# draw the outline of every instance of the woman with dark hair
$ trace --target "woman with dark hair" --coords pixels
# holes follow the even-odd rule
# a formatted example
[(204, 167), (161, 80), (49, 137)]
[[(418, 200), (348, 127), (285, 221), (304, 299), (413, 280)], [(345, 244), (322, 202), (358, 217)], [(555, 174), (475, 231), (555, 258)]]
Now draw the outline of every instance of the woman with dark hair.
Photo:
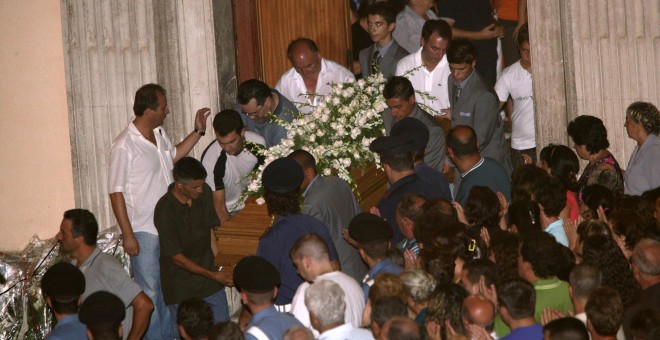
[(520, 278), (518, 271), (517, 262), (519, 239), (519, 235), (503, 231), (500, 231), (491, 236), (490, 245), (490, 254), (489, 259), (495, 263), (499, 270), (499, 283), (505, 282), (513, 279)]
[(432, 231), (428, 244), (424, 244), (423, 251), (434, 252), (438, 251), (449, 254), (450, 258), (454, 259), (455, 265), (452, 282), (457, 282), (460, 278), (463, 264), (471, 259), (480, 258), (486, 255), (486, 244), (479, 236), (479, 231), (471, 229), (463, 223), (457, 222), (451, 222), (438, 229)]
[(549, 175), (558, 179), (566, 189), (567, 205), (565, 211), (562, 211), (562, 217), (567, 217), (576, 222), (580, 214), (579, 213), (579, 207), (576, 192), (579, 189), (577, 181), (577, 176), (579, 173), (579, 162), (577, 156), (568, 146), (551, 144), (541, 150), (540, 157), (540, 164), (543, 169), (547, 171)]
[(466, 202), (464, 211), (467, 222), (471, 227), (473, 229), (479, 230), (484, 227), (487, 229), (490, 234), (494, 233), (496, 230), (500, 229), (501, 209), (500, 201), (496, 193), (489, 188), (484, 186), (473, 186), (470, 191)]
[(582, 258), (583, 262), (597, 267), (602, 272), (602, 284), (614, 289), (619, 293), (625, 307), (628, 307), (635, 302), (636, 295), (640, 289), (632, 274), (629, 263), (625, 258), (620, 249), (612, 239), (602, 235), (594, 235), (587, 238), (584, 243)]
[(431, 295), (429, 302), (429, 311), (427, 315), (426, 328), (428, 335), (428, 339), (436, 340), (447, 339), (450, 334), (445, 325), (446, 320), (458, 335), (467, 335), (466, 329), (462, 320), (462, 306), (463, 302), (468, 295), (467, 291), (461, 286), (453, 283), (451, 284), (438, 285)]
[[(615, 193), (618, 194), (623, 192), (623, 173), (617, 161), (607, 148), (610, 146), (607, 136), (607, 131), (601, 119), (593, 116), (585, 115), (576, 118), (568, 124), (568, 134), (572, 138), (576, 152), (579, 157), (589, 162), (578, 181), (578, 199), (581, 200), (581, 193), (588, 184), (601, 184), (606, 186)], [(605, 179), (608, 183), (602, 183)]]
[(516, 232), (522, 235), (528, 232), (536, 230), (542, 230), (540, 220), (540, 211), (538, 203), (528, 200), (519, 200), (510, 205), (508, 209), (509, 230), (512, 232)]
[(511, 193), (512, 202), (515, 202), (519, 200), (531, 200), (531, 195), (534, 187), (540, 182), (546, 180), (548, 176), (547, 172), (532, 164), (526, 164), (515, 169), (512, 174)]
[(660, 137), (657, 136), (660, 132), (660, 112), (653, 104), (645, 102), (634, 102), (626, 109), (626, 117), (624, 126), (629, 137), (634, 140), (637, 144), (631, 155), (624, 179), (624, 190), (626, 194), (635, 195), (641, 195), (643, 192), (660, 186)]
[(646, 233), (646, 224), (643, 218), (634, 210), (628, 209), (617, 208), (609, 215), (608, 220), (613, 234), (613, 238), (626, 258), (627, 259), (631, 258), (633, 249), (638, 241), (645, 237)]
[(601, 185), (596, 184), (594, 185), (590, 185), (585, 188), (582, 193), (582, 200), (580, 206), (580, 214), (583, 220), (586, 221), (599, 218), (598, 213), (598, 208), (601, 207), (607, 217), (614, 207), (615, 197), (611, 190)]
[(605, 222), (596, 219), (584, 221), (579, 224), (576, 231), (577, 236), (576, 240), (576, 244), (570, 247), (580, 262), (583, 254), (583, 245), (585, 240), (589, 237), (595, 235), (601, 235), (612, 239), (612, 234), (610, 228)]

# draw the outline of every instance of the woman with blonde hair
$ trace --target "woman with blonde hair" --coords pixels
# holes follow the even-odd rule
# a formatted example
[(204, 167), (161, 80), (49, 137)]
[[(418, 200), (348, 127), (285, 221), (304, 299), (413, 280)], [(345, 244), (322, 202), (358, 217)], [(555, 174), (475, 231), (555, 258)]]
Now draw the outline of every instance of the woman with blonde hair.
[(411, 269), (400, 273), (400, 277), (403, 283), (407, 293), (407, 297), (406, 301), (408, 308), (415, 320), (420, 326), (424, 324), (428, 311), (428, 305), (430, 297), (436, 286), (436, 280), (429, 274), (420, 269)]

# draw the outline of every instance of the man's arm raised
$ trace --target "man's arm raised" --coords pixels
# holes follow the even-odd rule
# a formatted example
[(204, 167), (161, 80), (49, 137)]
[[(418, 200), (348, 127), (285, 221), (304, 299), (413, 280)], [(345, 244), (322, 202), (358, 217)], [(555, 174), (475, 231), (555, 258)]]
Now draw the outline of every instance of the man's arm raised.
[(176, 154), (174, 158), (174, 163), (187, 155), (192, 149), (196, 143), (200, 140), (201, 136), (200, 132), (205, 133), (206, 131), (206, 121), (211, 112), (209, 108), (202, 108), (197, 111), (195, 119), (195, 129), (199, 132), (193, 132), (186, 137), (183, 141), (176, 145)]

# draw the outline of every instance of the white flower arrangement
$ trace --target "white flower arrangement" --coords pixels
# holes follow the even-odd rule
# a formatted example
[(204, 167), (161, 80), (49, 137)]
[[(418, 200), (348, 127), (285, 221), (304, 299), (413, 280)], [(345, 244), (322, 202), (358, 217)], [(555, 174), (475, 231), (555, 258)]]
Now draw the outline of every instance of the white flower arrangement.
[(291, 123), (274, 118), (289, 131), (286, 138), (280, 144), (264, 150), (265, 162), (249, 175), (251, 180), (243, 194), (243, 199), (249, 196), (257, 196), (257, 204), (264, 204), (261, 175), (266, 166), (275, 159), (286, 156), (298, 149), (306, 150), (314, 156), (319, 170), (325, 176), (333, 173), (349, 183), (355, 191), (356, 184), (349, 171), (349, 167), (360, 167), (379, 162), (377, 155), (368, 149), (371, 142), (376, 138), (384, 135), (384, 127), (381, 112), (387, 107), (382, 93), (386, 80), (379, 72), (364, 79), (337, 84), (331, 84), (332, 92), (323, 98), (310, 114), (299, 114)]

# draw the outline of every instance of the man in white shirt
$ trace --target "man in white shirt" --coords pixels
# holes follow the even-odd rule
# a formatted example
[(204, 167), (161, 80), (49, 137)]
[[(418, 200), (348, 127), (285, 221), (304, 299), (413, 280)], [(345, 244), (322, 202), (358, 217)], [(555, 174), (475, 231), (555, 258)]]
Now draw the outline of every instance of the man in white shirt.
[(216, 139), (208, 145), (201, 157), (201, 161), (207, 173), (206, 182), (213, 191), (213, 201), (216, 212), (221, 223), (227, 220), (232, 215), (244, 207), (244, 202), (240, 202), (240, 198), (248, 183), (247, 176), (252, 170), (264, 162), (264, 157), (258, 154), (258, 150), (263, 149), (265, 144), (264, 138), (255, 132), (247, 131), (240, 115), (237, 111), (229, 109), (220, 112), (214, 118), (213, 123)]
[(403, 58), (398, 62), (395, 75), (408, 78), (416, 91), (424, 92), (435, 98), (432, 99), (415, 92), (416, 101), (426, 111), (433, 115), (444, 114), (450, 105), (447, 88), (448, 79), (450, 72), (448, 63), (445, 54), (446, 49), (452, 37), (451, 27), (444, 20), (427, 20), (423, 27), (420, 41), (421, 47), (415, 52)]
[[(310, 318), (308, 309), (305, 302), (305, 292), (310, 286), (310, 282), (318, 282), (322, 280), (326, 280), (334, 282), (339, 285), (344, 293), (344, 300), (346, 308), (343, 320), (346, 323), (359, 328), (363, 311), (365, 306), (362, 289), (356, 280), (340, 271), (335, 270), (330, 262), (328, 248), (323, 238), (315, 234), (307, 234), (300, 237), (293, 246), (290, 254), (297, 271), (305, 280), (298, 288), (293, 298), (292, 303), (291, 312), (303, 325), (308, 327), (312, 325)], [(317, 328), (313, 329), (316, 337), (321, 330)]]
[(186, 155), (206, 132), (206, 120), (211, 111), (208, 107), (197, 110), (195, 121), (195, 130), (176, 146), (172, 145), (162, 126), (164, 120), (169, 112), (165, 89), (158, 84), (148, 84), (141, 87), (136, 93), (133, 109), (136, 118), (118, 136), (112, 144), (108, 180), (108, 188), (113, 211), (122, 232), (124, 250), (131, 258), (131, 266), (135, 280), (141, 288), (154, 303), (154, 312), (145, 338), (150, 339), (173, 338), (173, 326), (169, 325), (170, 317), (163, 300), (159, 275), (159, 238), (153, 220), (155, 206), (158, 201), (167, 191), (169, 184), (173, 182), (172, 174), (173, 164)]
[(355, 80), (354, 75), (346, 68), (335, 62), (323, 58), (315, 42), (307, 38), (299, 38), (290, 43), (287, 50), (287, 55), (293, 67), (282, 75), (275, 87), (277, 91), (290, 100), (296, 105), (301, 113), (307, 114), (313, 111), (323, 96), (330, 94), (331, 90), (329, 83), (342, 83)]
[(511, 135), (511, 161), (513, 169), (525, 164), (522, 155), (528, 155), (531, 159), (531, 164), (536, 164), (535, 122), (534, 115), (534, 106), (532, 82), (532, 71), (529, 40), (529, 33), (527, 27), (527, 23), (521, 27), (517, 38), (521, 59), (504, 70), (498, 80), (495, 86), (495, 91), (499, 99), (499, 106), (501, 111), (510, 96), (513, 102), (513, 111), (508, 119), (511, 123), (512, 134)]

